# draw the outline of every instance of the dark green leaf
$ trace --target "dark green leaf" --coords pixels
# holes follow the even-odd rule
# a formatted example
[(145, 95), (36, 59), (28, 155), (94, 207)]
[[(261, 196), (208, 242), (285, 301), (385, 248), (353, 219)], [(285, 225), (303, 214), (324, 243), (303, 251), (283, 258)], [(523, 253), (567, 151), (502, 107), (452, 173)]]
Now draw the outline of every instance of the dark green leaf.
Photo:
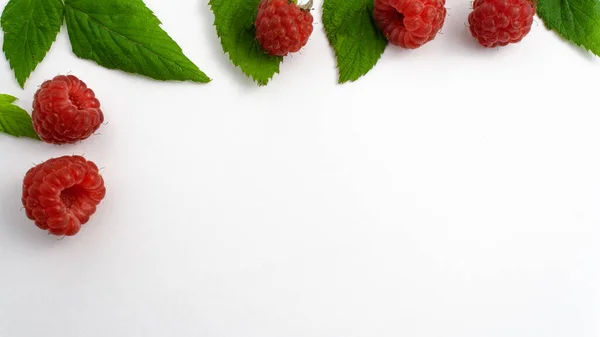
[(387, 41), (372, 19), (373, 0), (324, 0), (322, 18), (328, 39), (335, 53), (339, 70), (339, 82), (355, 81), (373, 68), (380, 58), (387, 45)]
[(546, 27), (557, 32), (561, 37), (572, 42), (577, 45), (581, 46), (599, 56), (600, 56), (600, 0), (538, 0), (537, 5), (537, 14), (543, 20)]
[(214, 23), (217, 33), (220, 38), (224, 52), (228, 53), (233, 64), (240, 67), (243, 73), (255, 80), (260, 85), (266, 85), (271, 78), (277, 73), (279, 73), (279, 66), (282, 58), (267, 55), (258, 43), (255, 37), (255, 23), (258, 5), (261, 0), (210, 0), (209, 3), (216, 19)]
[(64, 9), (62, 0), (10, 0), (4, 9), (0, 21), (4, 34), (3, 50), (19, 84), (22, 88), (30, 75), (44, 58), (54, 41), (63, 23)]
[(65, 0), (66, 23), (73, 51), (78, 57), (92, 60), (104, 67), (111, 69), (118, 69), (131, 73), (139, 74), (159, 80), (173, 80), (203, 82), (211, 81), (202, 71), (184, 55), (181, 49), (160, 26), (161, 23), (152, 12), (141, 0)]

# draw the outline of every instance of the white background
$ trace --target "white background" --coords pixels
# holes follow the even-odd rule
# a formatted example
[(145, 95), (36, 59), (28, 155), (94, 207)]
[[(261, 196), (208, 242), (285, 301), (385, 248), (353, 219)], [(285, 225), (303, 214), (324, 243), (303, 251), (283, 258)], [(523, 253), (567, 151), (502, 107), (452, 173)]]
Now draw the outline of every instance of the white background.
[[(21, 91), (4, 58), (0, 58), (0, 92), (20, 97), (19, 105), (30, 111), (33, 94), (44, 80), (67, 72), (78, 76), (94, 89), (102, 103), (107, 122), (97, 135), (75, 146), (57, 146), (0, 135), (0, 337), (157, 337), (161, 336), (252, 337), (600, 337), (600, 100), (600, 60), (566, 43), (544, 28), (539, 18), (523, 43), (500, 49), (483, 49), (474, 42), (465, 25), (471, 4), (467, 1), (448, 0), (449, 15), (441, 35), (416, 52), (389, 47), (375, 69), (355, 84), (337, 85), (335, 62), (322, 28), (320, 1), (315, 2), (315, 31), (304, 52), (284, 59), (280, 74), (266, 87), (259, 88), (232, 66), (221, 50), (205, 0), (145, 0), (183, 50), (214, 80), (211, 84), (165, 83), (106, 69), (72, 55), (65, 30)], [(36, 228), (20, 208), (21, 178), (33, 164), (65, 154), (82, 154), (102, 167), (108, 193), (96, 214), (76, 237), (59, 240)]]

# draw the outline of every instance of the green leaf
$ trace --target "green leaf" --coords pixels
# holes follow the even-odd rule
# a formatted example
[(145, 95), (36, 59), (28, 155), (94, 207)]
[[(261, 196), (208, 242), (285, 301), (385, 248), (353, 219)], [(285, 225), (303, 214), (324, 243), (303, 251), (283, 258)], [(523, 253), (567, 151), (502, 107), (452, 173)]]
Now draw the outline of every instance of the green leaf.
[(354, 81), (364, 75), (373, 68), (380, 58), (387, 45), (387, 40), (375, 23), (372, 17), (373, 6), (373, 0), (324, 0), (322, 18), (328, 39), (335, 52), (339, 73), (339, 83)]
[(214, 14), (215, 18), (214, 24), (216, 28), (217, 34), (220, 38), (224, 52), (229, 54), (229, 57), (234, 65), (240, 67), (244, 74), (250, 77), (260, 85), (266, 85), (271, 78), (277, 73), (279, 73), (279, 66), (283, 57), (276, 57), (267, 55), (257, 41), (255, 37), (255, 22), (260, 0), (210, 0), (209, 3)]
[(17, 106), (12, 104), (16, 99), (15, 97), (4, 94), (0, 94), (0, 133), (5, 133), (17, 137), (27, 137), (39, 140), (39, 138), (33, 128), (32, 120), (26, 111)]
[(205, 83), (211, 81), (201, 70), (184, 55), (181, 49), (160, 26), (161, 22), (141, 0), (65, 0), (65, 13), (67, 26), (73, 52), (79, 57), (92, 60), (104, 67), (147, 76), (159, 80), (173, 80), (201, 82)]
[(4, 94), (0, 94), (0, 104), (10, 104), (16, 101), (18, 99), (15, 97), (10, 95)]
[(537, 5), (537, 14), (543, 20), (545, 25), (548, 29), (556, 31), (561, 37), (572, 42), (577, 45), (581, 46), (599, 56), (600, 56), (600, 0), (538, 0)]
[(3, 50), (19, 84), (23, 88), (26, 81), (37, 66), (44, 58), (57, 36), (63, 23), (64, 9), (62, 0), (10, 0), (4, 9), (0, 20), (0, 24), (4, 32)]

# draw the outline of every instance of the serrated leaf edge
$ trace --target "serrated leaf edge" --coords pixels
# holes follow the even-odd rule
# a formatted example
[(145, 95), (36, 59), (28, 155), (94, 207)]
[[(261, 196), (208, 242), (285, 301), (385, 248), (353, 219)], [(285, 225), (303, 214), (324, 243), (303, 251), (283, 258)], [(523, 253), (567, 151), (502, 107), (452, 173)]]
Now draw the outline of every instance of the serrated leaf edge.
[[(371, 68), (366, 72), (355, 79), (347, 79), (343, 80), (342, 78), (341, 69), (339, 63), (339, 52), (335, 46), (333, 45), (332, 40), (337, 40), (337, 37), (332, 37), (332, 33), (330, 34), (323, 23), (323, 31), (324, 29), (329, 44), (334, 53), (336, 61), (336, 68), (338, 72), (338, 84), (344, 84), (350, 82), (355, 82), (368, 74), (377, 64), (382, 57), (383, 56), (383, 52), (378, 56), (375, 62)], [(323, 18), (326, 12), (325, 9), (325, 2), (328, 0), (324, 0), (322, 6), (321, 22), (327, 21)], [(363, 8), (367, 6), (366, 1), (364, 0), (359, 0), (363, 2)], [(386, 41), (386, 46), (384, 49), (384, 52), (387, 47), (387, 38)]]
[[(245, 70), (239, 65), (235, 64), (234, 60), (229, 52), (225, 51), (225, 47), (222, 40), (220, 36), (218, 36), (219, 42), (221, 46), (221, 50), (223, 51), (223, 54), (227, 54), (230, 61), (233, 65), (241, 70), (247, 77), (251, 79), (259, 86), (266, 86), (271, 81), (276, 74), (280, 74), (280, 65), (283, 60), (283, 57), (277, 57), (279, 60), (277, 68), (275, 72), (264, 81), (256, 78)], [(209, 0), (208, 4), (209, 8), (215, 17), (212, 26), (215, 27), (215, 31), (219, 29), (216, 25), (216, 15), (214, 14), (213, 5), (214, 5), (212, 0)]]
[[(61, 0), (62, 5), (63, 3), (62, 13), (62, 17), (59, 30), (58, 30), (57, 34), (53, 36), (52, 40), (50, 43), (50, 48), (44, 52), (42, 59), (37, 63), (34, 66), (25, 78), (21, 79), (17, 78), (15, 71), (16, 66), (14, 65), (14, 61), (11, 59), (9, 59), (6, 53), (6, 47), (5, 38), (2, 46), (2, 50), (5, 56), (9, 63), (10, 68), (15, 76), (15, 78), (22, 89), (24, 89), (25, 84), (32, 74), (43, 61), (47, 55), (56, 40), (58, 35), (62, 30), (62, 26), (64, 25), (65, 9), (65, 3)], [(1, 22), (2, 22), (1, 18), (4, 14), (4, 11), (8, 5), (8, 2), (0, 16), (0, 26), (3, 30), (3, 33), (6, 34), (4, 31), (4, 27), (2, 27)]]

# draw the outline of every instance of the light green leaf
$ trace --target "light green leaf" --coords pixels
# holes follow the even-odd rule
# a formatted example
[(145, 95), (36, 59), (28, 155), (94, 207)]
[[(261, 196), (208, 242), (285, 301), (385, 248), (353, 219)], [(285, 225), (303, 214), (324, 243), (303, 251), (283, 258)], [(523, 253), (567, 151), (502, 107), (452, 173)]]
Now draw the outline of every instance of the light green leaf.
[(159, 80), (173, 80), (201, 82), (211, 81), (201, 70), (184, 55), (181, 49), (160, 26), (161, 23), (152, 12), (141, 0), (65, 0), (66, 21), (73, 52), (79, 57), (92, 60), (104, 67), (147, 76)]
[(220, 38), (224, 52), (228, 54), (233, 64), (240, 67), (244, 74), (250, 77), (260, 85), (266, 85), (271, 78), (277, 73), (279, 73), (279, 66), (283, 57), (276, 57), (267, 55), (259, 44), (255, 37), (255, 22), (260, 0), (210, 0), (209, 3), (214, 14), (215, 18), (214, 24), (216, 28), (217, 34)]
[(15, 97), (4, 94), (0, 94), (0, 133), (5, 133), (17, 137), (27, 137), (39, 140), (39, 138), (33, 128), (32, 120), (27, 112), (16, 105), (12, 104), (16, 99)]
[(577, 45), (581, 46), (599, 56), (600, 56), (600, 0), (537, 0), (537, 14), (543, 20), (545, 25), (548, 29), (556, 31), (562, 37)]
[(10, 104), (16, 101), (18, 99), (15, 97), (10, 95), (4, 94), (0, 94), (0, 104)]
[(373, 0), (324, 0), (322, 18), (328, 39), (335, 52), (339, 73), (339, 83), (356, 80), (372, 69), (381, 57), (387, 45), (387, 40), (376, 25), (372, 17), (373, 5)]
[(3, 50), (19, 84), (22, 88), (30, 75), (44, 58), (57, 36), (63, 23), (64, 9), (62, 0), (10, 0), (4, 9), (0, 20), (0, 24), (4, 32)]

